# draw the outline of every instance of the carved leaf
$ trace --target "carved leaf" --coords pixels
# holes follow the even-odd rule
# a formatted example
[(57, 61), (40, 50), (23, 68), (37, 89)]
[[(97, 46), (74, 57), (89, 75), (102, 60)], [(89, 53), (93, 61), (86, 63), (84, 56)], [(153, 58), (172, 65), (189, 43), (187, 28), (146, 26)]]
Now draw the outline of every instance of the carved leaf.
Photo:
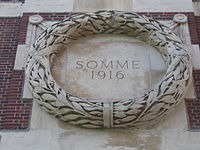
[(141, 112), (141, 110), (139, 109), (132, 109), (128, 111), (127, 110), (126, 114), (129, 115), (137, 114)]
[(128, 116), (122, 119), (119, 119), (123, 122), (127, 122), (131, 121), (137, 117), (135, 116)]
[(160, 88), (161, 92), (161, 94), (164, 92), (167, 86), (167, 82), (166, 81), (162, 81), (164, 82), (162, 83)]
[(166, 103), (175, 103), (177, 101), (172, 97), (174, 96), (169, 95), (165, 96), (160, 100)]
[(72, 100), (73, 107), (74, 105), (75, 110), (77, 110), (83, 113), (84, 115), (85, 112), (81, 106), (76, 102), (73, 102)]
[(140, 117), (140, 121), (148, 121), (153, 119), (156, 118), (155, 112), (153, 112), (151, 113), (145, 114), (141, 119)]
[(56, 113), (56, 115), (68, 114), (71, 110), (66, 108), (61, 108), (63, 109), (58, 109)]
[(138, 109), (143, 107), (143, 105), (135, 103), (136, 104), (134, 104), (131, 106), (129, 107), (133, 109)]
[(165, 103), (159, 103), (154, 105), (153, 105), (149, 111), (150, 112), (155, 112), (155, 113), (161, 109), (164, 104)]
[(39, 82), (38, 81), (30, 80), (29, 81), (32, 86), (38, 86), (39, 84)]
[(62, 117), (60, 117), (61, 120), (66, 121), (74, 120), (80, 117), (80, 115), (74, 114), (70, 114), (66, 115)]
[(71, 101), (80, 102), (82, 100), (80, 98), (72, 96), (69, 97)]
[(46, 94), (42, 94), (42, 98), (46, 100), (52, 100), (56, 101), (57, 99), (57, 97), (56, 97), (51, 94), (45, 93)]

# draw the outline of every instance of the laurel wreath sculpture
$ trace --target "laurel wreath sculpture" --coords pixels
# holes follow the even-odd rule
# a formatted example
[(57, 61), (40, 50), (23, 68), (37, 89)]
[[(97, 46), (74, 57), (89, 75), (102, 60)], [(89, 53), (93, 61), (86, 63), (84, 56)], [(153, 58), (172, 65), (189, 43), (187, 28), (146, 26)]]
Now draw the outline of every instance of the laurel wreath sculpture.
[[(46, 111), (62, 121), (88, 128), (101, 128), (136, 127), (159, 120), (162, 117), (170, 112), (181, 100), (183, 98), (189, 84), (191, 73), (191, 69), (190, 58), (187, 52), (184, 48), (183, 44), (179, 37), (171, 31), (168, 27), (153, 19), (132, 12), (112, 11), (96, 11), (98, 12), (84, 13), (71, 16), (58, 23), (53, 24), (42, 33), (33, 45), (26, 61), (26, 76), (34, 98)], [(53, 78), (50, 70), (53, 59), (60, 50), (65, 50), (70, 42), (79, 38), (95, 34), (102, 34), (100, 33), (123, 34), (128, 35), (140, 40), (144, 41), (158, 50), (162, 56), (168, 68), (161, 82), (159, 82), (155, 88), (139, 97), (126, 100), (107, 102), (109, 103), (93, 100), (83, 99), (77, 96), (72, 95), (60, 87)]]

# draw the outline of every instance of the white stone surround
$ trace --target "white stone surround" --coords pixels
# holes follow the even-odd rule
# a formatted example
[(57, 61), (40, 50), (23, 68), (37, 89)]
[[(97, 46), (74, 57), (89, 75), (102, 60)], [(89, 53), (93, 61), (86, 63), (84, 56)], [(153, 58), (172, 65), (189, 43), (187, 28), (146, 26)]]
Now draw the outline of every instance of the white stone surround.
[(0, 3), (0, 17), (12, 17), (21, 16), (22, 14), (23, 5), (20, 3)]
[(133, 0), (133, 9), (131, 10), (138, 12), (192, 12), (193, 10), (192, 4), (191, 0)]
[(26, 1), (23, 7), (23, 11), (26, 12), (72, 12), (73, 10), (73, 8), (74, 0), (55, 0), (57, 1), (53, 0), (26, 0)]
[(200, 16), (200, 1), (196, 2), (193, 2), (193, 7), (195, 16)]

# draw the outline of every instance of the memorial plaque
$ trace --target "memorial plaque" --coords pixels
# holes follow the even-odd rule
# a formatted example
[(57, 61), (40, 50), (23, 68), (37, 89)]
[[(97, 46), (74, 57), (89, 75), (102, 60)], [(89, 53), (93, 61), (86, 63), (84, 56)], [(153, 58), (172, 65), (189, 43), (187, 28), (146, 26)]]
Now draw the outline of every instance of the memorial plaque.
[[(191, 69), (190, 57), (181, 40), (169, 27), (153, 19), (130, 12), (114, 11), (96, 11), (98, 12), (85, 13), (72, 16), (67, 18), (61, 22), (52, 25), (40, 35), (32, 47), (26, 62), (26, 75), (35, 100), (48, 112), (57, 118), (66, 122), (88, 128), (102, 128), (137, 127), (142, 125), (153, 124), (161, 118), (169, 113), (183, 98), (190, 83)], [(184, 20), (178, 21), (172, 24), (184, 23)]]
[(128, 99), (139, 96), (151, 89), (154, 84), (158, 82), (165, 70), (164, 63), (159, 53), (152, 47), (143, 42), (139, 41), (128, 36), (118, 35), (96, 35), (80, 39), (70, 44), (66, 50), (61, 52), (57, 56), (54, 60), (51, 71), (53, 76), (58, 83), (64, 89), (73, 95), (76, 95), (88, 99), (94, 99), (102, 101), (108, 101)]

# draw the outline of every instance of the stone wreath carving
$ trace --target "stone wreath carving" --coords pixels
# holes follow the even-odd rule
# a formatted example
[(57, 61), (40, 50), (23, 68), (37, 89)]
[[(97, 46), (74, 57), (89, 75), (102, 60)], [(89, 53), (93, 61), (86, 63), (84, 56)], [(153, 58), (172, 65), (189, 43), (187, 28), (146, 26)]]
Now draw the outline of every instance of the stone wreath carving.
[[(98, 12), (84, 13), (71, 16), (58, 23), (53, 24), (42, 33), (33, 45), (26, 61), (26, 76), (34, 98), (41, 106), (45, 110), (59, 119), (66, 122), (88, 128), (101, 128), (136, 127), (157, 121), (162, 117), (169, 113), (181, 100), (184, 96), (189, 85), (191, 74), (191, 67), (189, 55), (185, 49), (183, 44), (179, 37), (166, 26), (155, 20), (132, 12), (112, 11), (96, 11)], [(167, 67), (168, 67), (166, 73), (163, 77), (162, 81), (158, 83), (156, 87), (143, 95), (139, 97), (135, 97), (125, 100), (109, 102), (108, 103), (89, 99), (85, 99), (72, 95), (60, 87), (53, 78), (50, 70), (53, 59), (60, 50), (65, 50), (69, 43), (81, 37), (101, 33), (122, 34), (128, 35), (140, 40), (144, 41), (158, 50), (161, 54)]]

